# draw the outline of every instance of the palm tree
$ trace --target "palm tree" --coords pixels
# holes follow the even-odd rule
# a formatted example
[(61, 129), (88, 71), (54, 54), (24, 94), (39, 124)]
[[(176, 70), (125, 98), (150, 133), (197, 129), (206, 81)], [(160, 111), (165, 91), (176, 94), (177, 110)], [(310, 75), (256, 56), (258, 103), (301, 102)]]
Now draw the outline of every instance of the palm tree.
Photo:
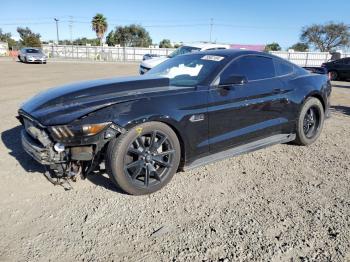
[(96, 34), (100, 41), (100, 45), (102, 45), (102, 40), (106, 31), (107, 31), (108, 26), (107, 22), (106, 17), (103, 16), (103, 14), (97, 13), (93, 18), (91, 22), (92, 24), (92, 30), (96, 32)]

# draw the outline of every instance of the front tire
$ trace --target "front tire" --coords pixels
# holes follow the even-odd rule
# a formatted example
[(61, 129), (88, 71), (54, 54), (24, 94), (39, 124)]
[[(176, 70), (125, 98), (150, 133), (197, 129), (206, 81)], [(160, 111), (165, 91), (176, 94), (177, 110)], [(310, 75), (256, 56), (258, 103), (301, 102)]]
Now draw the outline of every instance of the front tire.
[(147, 122), (134, 127), (110, 142), (107, 149), (106, 160), (106, 166), (108, 174), (117, 187), (130, 194), (137, 195), (150, 194), (162, 188), (172, 179), (178, 168), (180, 160), (181, 150), (178, 138), (175, 133), (170, 127), (163, 123), (157, 122)]
[(314, 97), (309, 97), (305, 101), (301, 110), (299, 116), (297, 123), (297, 131), (295, 143), (299, 145), (305, 145), (303, 146), (309, 145), (316, 141), (320, 135), (323, 127), (324, 119), (324, 109), (322, 104), (320, 100)]

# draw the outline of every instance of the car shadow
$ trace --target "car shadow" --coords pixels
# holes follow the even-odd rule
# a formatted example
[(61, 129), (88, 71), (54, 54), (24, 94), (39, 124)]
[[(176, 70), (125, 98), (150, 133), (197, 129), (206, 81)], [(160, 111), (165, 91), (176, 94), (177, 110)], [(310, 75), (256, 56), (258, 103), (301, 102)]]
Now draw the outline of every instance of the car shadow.
[(38, 163), (33, 159), (23, 150), (21, 142), (21, 134), (22, 126), (17, 126), (13, 128), (12, 128), (1, 133), (1, 139), (4, 145), (10, 150), (9, 154), (17, 160), (18, 162), (22, 167), (22, 168), (28, 172), (44, 172), (45, 168)]
[(341, 88), (350, 89), (350, 85), (340, 84), (332, 84), (332, 88), (333, 87)]
[(346, 106), (331, 106), (331, 109), (339, 113), (346, 114), (344, 115), (349, 115), (350, 117), (350, 107)]
[(102, 187), (108, 190), (119, 193), (128, 195), (127, 194), (127, 193), (116, 186), (111, 180), (106, 173), (92, 172), (94, 173), (91, 173), (85, 178), (97, 186)]

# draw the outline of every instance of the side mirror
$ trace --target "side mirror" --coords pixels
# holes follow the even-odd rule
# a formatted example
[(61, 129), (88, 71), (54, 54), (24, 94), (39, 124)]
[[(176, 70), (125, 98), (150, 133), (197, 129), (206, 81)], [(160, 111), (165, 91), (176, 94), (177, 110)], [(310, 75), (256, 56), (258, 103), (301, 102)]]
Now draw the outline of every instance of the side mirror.
[(219, 86), (223, 86), (238, 85), (242, 85), (248, 82), (246, 77), (242, 75), (230, 75), (230, 76), (224, 79), (220, 79), (220, 81)]

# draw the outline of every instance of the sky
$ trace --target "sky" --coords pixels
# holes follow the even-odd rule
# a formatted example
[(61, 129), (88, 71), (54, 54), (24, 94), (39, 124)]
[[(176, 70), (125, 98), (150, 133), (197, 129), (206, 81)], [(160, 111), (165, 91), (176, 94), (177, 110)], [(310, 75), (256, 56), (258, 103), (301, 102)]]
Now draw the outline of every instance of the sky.
[(210, 26), (212, 18), (212, 40), (220, 43), (241, 44), (264, 44), (274, 42), (278, 42), (283, 48), (287, 48), (298, 41), (302, 27), (316, 23), (323, 23), (331, 21), (350, 24), (350, 18), (349, 14), (350, 0), (338, 0), (330, 7), (329, 2), (317, 0), (297, 0), (291, 1), (263, 0), (211, 0), (178, 0), (172, 1), (146, 0), (104, 0), (49, 0), (7, 1), (1, 0), (0, 19), (0, 27), (5, 32), (10, 32), (15, 40), (19, 38), (16, 30), (17, 26), (27, 26), (35, 32), (41, 34), (43, 40), (56, 40), (55, 17), (59, 19), (59, 32), (60, 40), (70, 39), (69, 21), (72, 21), (72, 38), (85, 37), (91, 38), (96, 37), (91, 28), (91, 18), (97, 13), (102, 13), (107, 17), (108, 27), (108, 32), (116, 26), (136, 23), (145, 27), (149, 32), (154, 44), (163, 39), (169, 39), (173, 42), (182, 42), (187, 43), (210, 40)]

